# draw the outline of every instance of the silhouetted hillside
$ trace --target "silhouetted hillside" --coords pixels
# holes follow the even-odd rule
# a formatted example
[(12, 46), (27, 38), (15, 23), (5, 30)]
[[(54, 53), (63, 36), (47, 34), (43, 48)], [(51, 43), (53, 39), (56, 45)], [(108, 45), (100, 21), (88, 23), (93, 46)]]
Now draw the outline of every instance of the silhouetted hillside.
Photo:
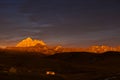
[(70, 62), (77, 63), (82, 63), (86, 64), (90, 63), (88, 64), (95, 63), (95, 64), (98, 63), (98, 65), (100, 61), (100, 63), (103, 62), (103, 63), (107, 61), (111, 61), (115, 63), (117, 63), (113, 61), (119, 60), (117, 62), (120, 60), (120, 52), (108, 51), (110, 52), (105, 52), (100, 54), (85, 52), (74, 52), (60, 53), (53, 55), (49, 56), (49, 58), (53, 59), (57, 59)]
[(105, 52), (101, 55), (106, 56), (113, 56), (111, 57), (116, 56), (120, 56), (120, 52), (114, 51), (107, 51), (109, 52)]
[[(4, 70), (10, 71), (8, 70), (12, 67), (14, 67), (17, 69), (18, 73), (17, 74), (19, 75), (15, 75), (15, 78), (13, 75), (9, 75), (8, 78), (10, 78), (5, 80), (15, 79), (13, 78), (18, 79), (18, 78), (21, 74), (24, 76), (20, 76), (24, 78), (23, 80), (29, 80), (33, 79), (34, 76), (36, 80), (38, 79), (42, 79), (42, 76), (44, 76), (43, 79), (45, 79), (49, 80), (49, 78), (51, 78), (52, 79), (51, 77), (46, 76), (45, 72), (48, 71), (53, 71), (57, 74), (54, 76), (53, 75), (53, 79), (58, 80), (62, 79), (69, 80), (81, 80), (79, 79), (86, 80), (97, 80), (102, 79), (108, 77), (112, 75), (113, 76), (114, 74), (118, 76), (120, 71), (120, 63), (119, 65), (120, 59), (120, 52), (107, 52), (100, 54), (91, 53), (87, 52), (73, 52), (61, 53), (57, 53), (53, 55), (45, 55), (41, 53), (27, 52), (23, 52), (4, 50), (0, 50), (0, 72), (2, 76), (4, 72)], [(31, 79), (28, 78), (30, 77), (27, 77), (31, 75)], [(37, 77), (40, 76), (40, 78)], [(5, 78), (4, 76), (3, 80)], [(87, 75), (87, 79), (86, 77)]]
[(53, 55), (49, 56), (49, 58), (53, 59), (57, 59), (65, 61), (73, 62), (78, 63), (85, 62), (89, 62), (91, 59), (91, 61), (95, 58), (97, 54), (85, 52), (67, 52), (65, 53), (60, 53)]

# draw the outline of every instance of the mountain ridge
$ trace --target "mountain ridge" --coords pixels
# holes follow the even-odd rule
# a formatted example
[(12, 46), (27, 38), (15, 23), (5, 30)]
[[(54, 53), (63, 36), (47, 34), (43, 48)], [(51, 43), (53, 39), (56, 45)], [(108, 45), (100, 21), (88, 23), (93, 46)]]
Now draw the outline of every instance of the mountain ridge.
[(35, 45), (39, 44), (43, 46), (46, 46), (46, 43), (41, 40), (35, 40), (37, 39), (33, 40), (32, 38), (28, 37), (29, 38), (24, 39), (17, 44), (16, 47), (28, 47), (37, 46)]

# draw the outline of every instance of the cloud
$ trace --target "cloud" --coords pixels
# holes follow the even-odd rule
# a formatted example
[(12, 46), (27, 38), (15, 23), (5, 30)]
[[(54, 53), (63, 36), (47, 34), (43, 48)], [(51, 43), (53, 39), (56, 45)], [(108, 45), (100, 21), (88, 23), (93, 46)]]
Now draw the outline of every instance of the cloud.
[(43, 32), (41, 30), (33, 29), (25, 29), (21, 30), (22, 32), (31, 33), (38, 33)]

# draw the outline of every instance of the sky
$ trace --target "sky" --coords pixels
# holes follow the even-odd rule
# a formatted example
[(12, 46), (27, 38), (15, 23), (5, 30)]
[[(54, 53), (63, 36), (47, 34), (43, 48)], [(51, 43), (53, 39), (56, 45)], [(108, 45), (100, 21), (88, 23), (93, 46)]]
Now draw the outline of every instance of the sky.
[(12, 46), (16, 45), (19, 41), (28, 37), (32, 37), (34, 39), (38, 39), (42, 40), (48, 44), (49, 45), (61, 45), (67, 47), (87, 47), (93, 45), (100, 45), (119, 46), (120, 44), (120, 1), (118, 0), (0, 0), (0, 46)]

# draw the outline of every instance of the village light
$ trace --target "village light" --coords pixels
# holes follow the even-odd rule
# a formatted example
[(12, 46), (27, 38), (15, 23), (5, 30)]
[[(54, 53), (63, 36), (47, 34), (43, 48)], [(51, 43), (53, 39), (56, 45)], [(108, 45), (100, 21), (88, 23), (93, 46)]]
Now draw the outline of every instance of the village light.
[(46, 71), (46, 75), (55, 75), (55, 72), (51, 71)]

